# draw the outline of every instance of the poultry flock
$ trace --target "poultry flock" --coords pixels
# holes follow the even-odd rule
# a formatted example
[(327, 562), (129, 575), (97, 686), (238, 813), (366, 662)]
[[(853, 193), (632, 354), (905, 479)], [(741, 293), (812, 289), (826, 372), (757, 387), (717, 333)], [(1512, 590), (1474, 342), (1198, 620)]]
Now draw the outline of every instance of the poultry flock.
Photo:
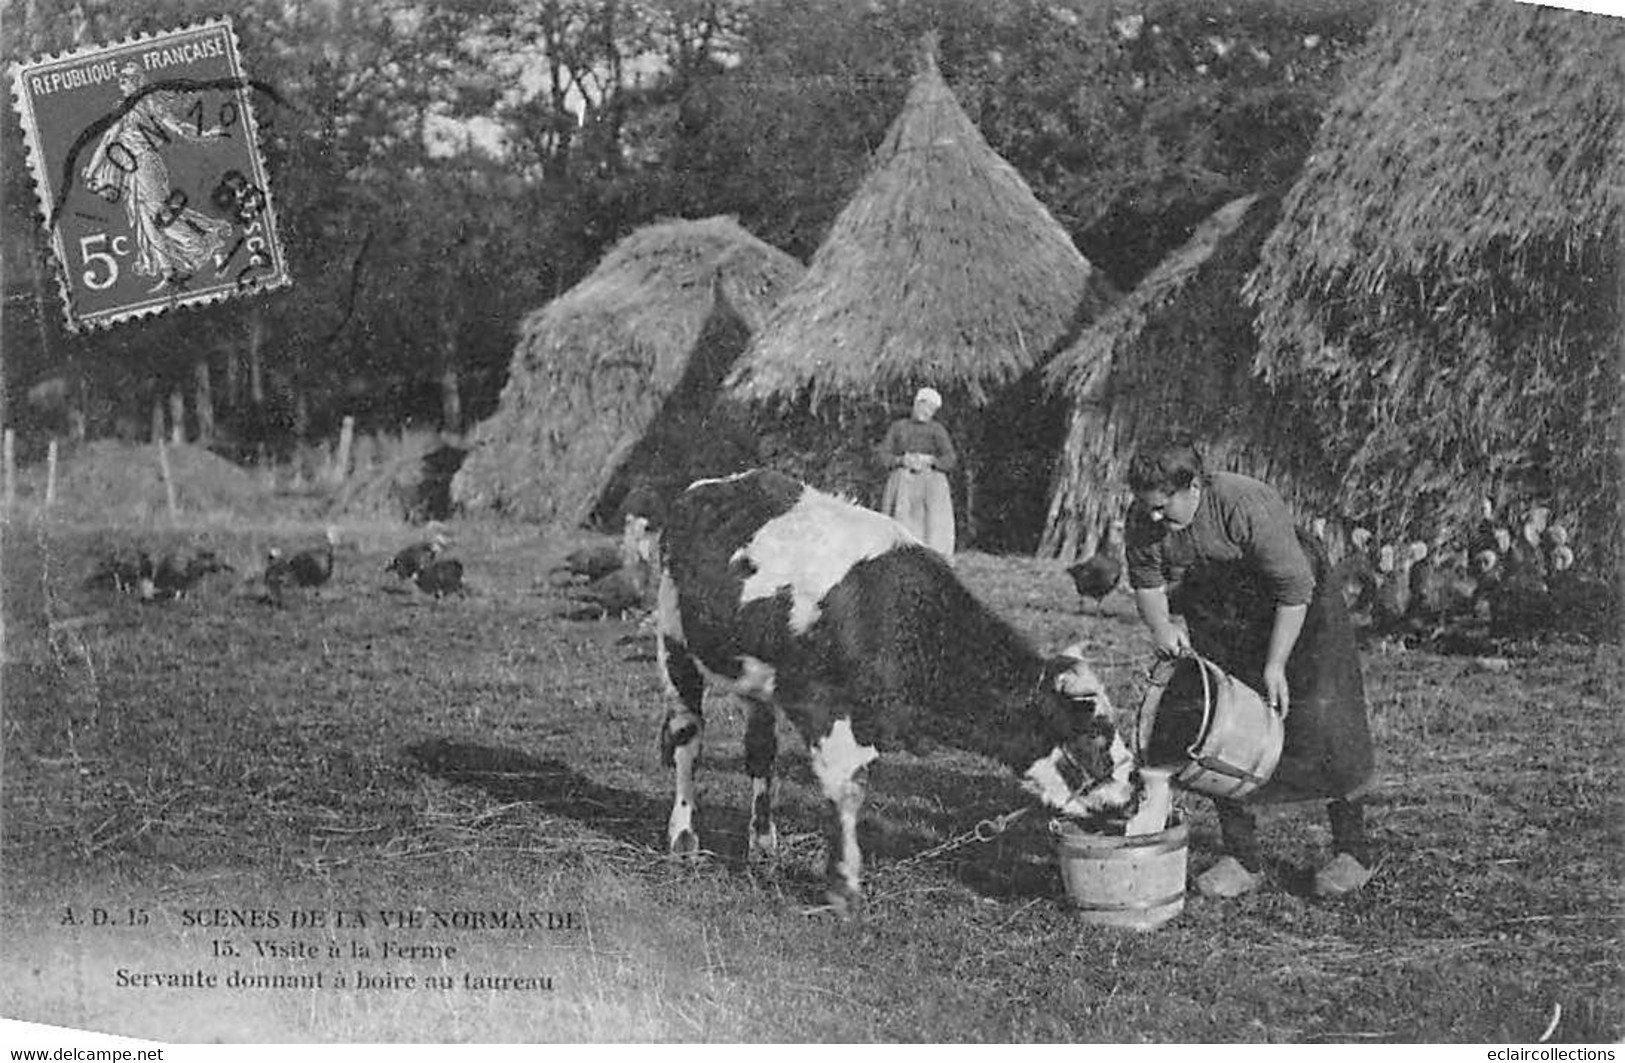
[(1375, 638), (1440, 649), (1476, 652), (1488, 646), (1552, 635), (1577, 635), (1597, 641), (1616, 640), (1620, 634), (1619, 594), (1604, 581), (1578, 573), (1568, 529), (1552, 520), (1548, 509), (1536, 506), (1524, 513), (1514, 533), (1485, 500), (1477, 523), (1463, 533), (1376, 544), (1366, 529), (1357, 527), (1349, 536), (1346, 551), (1334, 570), (1357, 630)]

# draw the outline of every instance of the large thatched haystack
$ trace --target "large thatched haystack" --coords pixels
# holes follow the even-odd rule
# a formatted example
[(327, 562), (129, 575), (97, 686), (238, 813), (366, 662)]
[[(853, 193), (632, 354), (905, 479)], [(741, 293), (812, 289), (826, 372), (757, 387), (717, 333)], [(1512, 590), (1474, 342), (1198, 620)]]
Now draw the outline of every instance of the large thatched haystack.
[(1226, 204), (1200, 225), (1185, 244), (1167, 256), (1133, 291), (1086, 330), (1046, 368), (1045, 381), (1065, 396), (1070, 410), (1066, 437), (1054, 478), (1040, 555), (1070, 559), (1092, 553), (1104, 524), (1127, 506), (1127, 466), (1142, 445), (1154, 445), (1173, 431), (1187, 430), (1200, 441), (1210, 465), (1266, 478), (1285, 488), (1292, 476), (1274, 460), (1277, 401), (1251, 371), (1256, 348), (1249, 311), (1240, 298), (1241, 287), (1278, 215), (1280, 196), (1251, 195)]
[[(1115, 295), (1103, 275), (1089, 263), (1015, 170), (992, 150), (963, 111), (928, 52), (899, 116), (876, 154), (871, 172), (836, 220), (804, 276), (772, 314), (729, 379), (733, 395), (784, 410), (791, 425), (824, 418), (827, 439), (854, 452), (853, 431), (871, 433), (921, 385), (931, 384), (944, 394), (962, 444), (976, 454), (982, 428), (969, 416), (1044, 361)], [(858, 462), (833, 463), (856, 470)]]
[[(773, 304), (803, 271), (799, 262), (750, 235), (729, 217), (663, 222), (637, 231), (616, 245), (589, 276), (561, 297), (525, 318), (498, 411), (475, 430), (472, 449), (453, 483), (453, 498), (466, 509), (493, 511), (539, 521), (578, 523), (603, 509), (611, 484), (623, 488), (639, 476), (629, 463), (646, 462), (651, 478), (683, 480), (754, 461), (753, 445), (745, 433), (711, 431), (718, 385)], [(671, 446), (639, 446), (648, 436), (669, 441)]]
[(1387, 532), (1451, 527), (1471, 518), (1485, 495), (1512, 512), (1537, 502), (1584, 528), (1577, 554), (1602, 561), (1619, 538), (1620, 266), (1625, 155), (1625, 21), (1501, 0), (1438, 0), (1401, 8), (1376, 31), (1368, 51), (1349, 73), (1250, 283), (1261, 343), (1258, 365), (1270, 379), (1303, 395), (1293, 427), (1297, 466), (1321, 470), (1315, 489), (1326, 503)]
[(1112, 298), (1109, 286), (1012, 167), (984, 141), (927, 55), (900, 114), (876, 154), (872, 171), (837, 218), (804, 277), (780, 304), (734, 372), (734, 393), (746, 398), (784, 402), (804, 399), (815, 410), (827, 399), (904, 400), (912, 389), (927, 383), (983, 406), (994, 391), (1026, 373)]

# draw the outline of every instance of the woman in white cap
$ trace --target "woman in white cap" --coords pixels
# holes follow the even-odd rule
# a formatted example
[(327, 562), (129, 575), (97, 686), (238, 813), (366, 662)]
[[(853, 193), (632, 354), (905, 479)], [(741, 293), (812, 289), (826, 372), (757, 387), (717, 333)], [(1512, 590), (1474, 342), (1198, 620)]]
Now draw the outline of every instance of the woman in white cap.
[(882, 511), (905, 526), (926, 544), (951, 560), (955, 545), (955, 523), (947, 472), (956, 467), (956, 451), (947, 430), (933, 419), (943, 402), (941, 395), (932, 387), (922, 387), (914, 398), (911, 416), (892, 423), (876, 454), (890, 471), (882, 498)]

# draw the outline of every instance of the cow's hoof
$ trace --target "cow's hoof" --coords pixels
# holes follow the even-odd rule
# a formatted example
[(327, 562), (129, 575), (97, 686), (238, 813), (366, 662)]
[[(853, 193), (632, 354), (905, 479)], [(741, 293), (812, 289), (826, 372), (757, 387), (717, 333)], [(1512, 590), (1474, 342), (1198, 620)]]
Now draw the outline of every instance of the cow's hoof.
[(852, 919), (861, 914), (863, 899), (861, 894), (843, 883), (833, 884), (826, 890), (826, 899), (830, 910), (844, 919)]
[(851, 920), (861, 913), (863, 903), (861, 898), (840, 894), (832, 890), (826, 894), (826, 903), (821, 905), (808, 905), (799, 909), (800, 914), (809, 917), (822, 917), (835, 916), (845, 920)]
[(695, 857), (701, 852), (697, 835), (694, 831), (685, 829), (671, 836), (669, 843), (670, 854), (675, 857), (690, 858)]

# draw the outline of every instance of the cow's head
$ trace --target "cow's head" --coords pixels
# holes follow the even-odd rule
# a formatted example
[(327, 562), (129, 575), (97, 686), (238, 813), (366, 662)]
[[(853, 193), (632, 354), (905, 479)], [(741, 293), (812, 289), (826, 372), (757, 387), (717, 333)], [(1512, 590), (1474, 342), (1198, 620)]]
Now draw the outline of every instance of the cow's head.
[(1081, 646), (1073, 646), (1046, 663), (1037, 692), (1038, 708), (1047, 752), (1024, 771), (1023, 786), (1046, 804), (1066, 814), (1084, 816), (1127, 806), (1132, 796), (1133, 756), (1117, 729), (1114, 711), (1102, 681), (1084, 659)]

